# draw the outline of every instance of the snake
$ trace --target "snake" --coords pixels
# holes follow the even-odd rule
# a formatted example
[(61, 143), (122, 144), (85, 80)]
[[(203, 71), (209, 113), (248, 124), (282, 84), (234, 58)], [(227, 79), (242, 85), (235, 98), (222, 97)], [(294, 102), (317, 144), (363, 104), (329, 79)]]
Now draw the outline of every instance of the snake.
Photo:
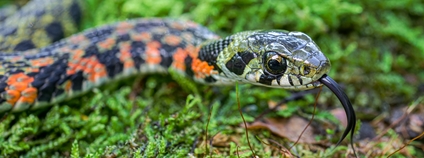
[(167, 18), (140, 18), (121, 21), (89, 29), (64, 38), (70, 32), (74, 31), (82, 16), (82, 3), (77, 0), (32, 0), (17, 12), (3, 19), (0, 25), (0, 113), (24, 112), (54, 105), (65, 100), (74, 98), (100, 86), (132, 76), (159, 73), (167, 73), (172, 70), (199, 83), (214, 85), (233, 85), (237, 82), (269, 87), (301, 91), (326, 86), (338, 97), (344, 107), (348, 120), (348, 124), (337, 145), (350, 133), (352, 141), (356, 118), (354, 110), (347, 96), (336, 82), (327, 75), (330, 69), (331, 65), (329, 60), (314, 41), (305, 33), (293, 31), (275, 30), (258, 30), (241, 32), (222, 38), (202, 25), (186, 20)]

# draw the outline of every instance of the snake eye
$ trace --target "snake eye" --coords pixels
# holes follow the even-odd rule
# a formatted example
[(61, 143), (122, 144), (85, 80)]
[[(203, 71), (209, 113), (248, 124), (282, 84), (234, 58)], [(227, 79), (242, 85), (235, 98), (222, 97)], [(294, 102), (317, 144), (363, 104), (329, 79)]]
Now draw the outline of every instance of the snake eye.
[(274, 75), (278, 75), (284, 73), (287, 68), (287, 64), (285, 58), (284, 58), (277, 53), (275, 52), (269, 51), (271, 52), (266, 52), (264, 55), (264, 65), (266, 69), (266, 71)]

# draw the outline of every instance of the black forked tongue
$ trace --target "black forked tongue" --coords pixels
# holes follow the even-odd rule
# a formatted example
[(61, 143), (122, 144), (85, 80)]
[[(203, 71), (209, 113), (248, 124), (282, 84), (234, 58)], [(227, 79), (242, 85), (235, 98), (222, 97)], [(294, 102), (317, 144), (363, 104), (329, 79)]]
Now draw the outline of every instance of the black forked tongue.
[(353, 145), (353, 139), (354, 129), (356, 125), (356, 117), (355, 112), (350, 101), (348, 97), (342, 90), (340, 86), (331, 78), (325, 74), (319, 80), (320, 82), (326, 86), (335, 94), (342, 104), (346, 114), (348, 122), (347, 126), (342, 136), (335, 146), (337, 146), (344, 140), (346, 136), (350, 133), (351, 138), (351, 142), (350, 143), (352, 147), (355, 157), (357, 157), (354, 146)]

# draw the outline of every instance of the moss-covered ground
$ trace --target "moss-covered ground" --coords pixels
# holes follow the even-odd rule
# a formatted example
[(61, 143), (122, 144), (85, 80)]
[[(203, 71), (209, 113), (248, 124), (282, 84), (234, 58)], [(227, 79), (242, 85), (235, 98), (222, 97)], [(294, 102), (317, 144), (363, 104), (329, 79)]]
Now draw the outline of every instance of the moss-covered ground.
[[(189, 19), (208, 27), (222, 36), (245, 30), (264, 29), (280, 29), (301, 31), (309, 34), (321, 48), (331, 61), (332, 65), (330, 76), (343, 86), (353, 104), (363, 129), (360, 135), (355, 137), (354, 144), (360, 157), (386, 157), (404, 144), (415, 135), (409, 132), (423, 132), (424, 112), (424, 3), (420, 0), (391, 1), (349, 0), (336, 0), (320, 1), (310, 0), (288, 1), (264, 0), (130, 0), (85, 0), (85, 14), (81, 30), (117, 21), (139, 17), (169, 17)], [(247, 143), (241, 117), (238, 113), (235, 87), (213, 87), (200, 85), (177, 75), (153, 75), (144, 77), (139, 80), (134, 78), (115, 85), (95, 90), (85, 96), (46, 109), (9, 115), (0, 122), (0, 157), (93, 157), (238, 157), (251, 157), (252, 153)], [(320, 130), (314, 131), (314, 138), (322, 141), (313, 144), (303, 143), (296, 144), (290, 151), (292, 155), (303, 157), (344, 157), (352, 151), (346, 140), (338, 148), (333, 148), (344, 128), (330, 110), (342, 107), (339, 102), (329, 90), (324, 88), (319, 98), (313, 126)], [(251, 122), (272, 104), (290, 96), (291, 92), (279, 89), (271, 89), (248, 85), (239, 85), (240, 104), (246, 120)], [(249, 139), (255, 153), (260, 157), (284, 157), (283, 149), (288, 149), (294, 143), (286, 138), (277, 136), (266, 130), (249, 130)], [(304, 99), (287, 103), (283, 109), (264, 116), (270, 118), (300, 116), (307, 120), (313, 115), (314, 95), (306, 95)], [(423, 138), (414, 141), (393, 157), (424, 157)], [(396, 111), (409, 106), (408, 116), (410, 121), (395, 123), (403, 117), (396, 116)], [(361, 139), (368, 134), (376, 139)], [(416, 116), (415, 124), (409, 116)], [(206, 131), (208, 144), (205, 145)], [(142, 90), (133, 89), (140, 86)]]

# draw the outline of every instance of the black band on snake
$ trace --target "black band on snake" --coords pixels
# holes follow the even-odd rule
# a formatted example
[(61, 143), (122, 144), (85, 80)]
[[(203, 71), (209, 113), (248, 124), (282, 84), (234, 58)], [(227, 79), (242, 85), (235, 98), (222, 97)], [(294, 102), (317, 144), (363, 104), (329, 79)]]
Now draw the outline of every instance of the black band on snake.
[[(241, 32), (225, 38), (220, 38), (215, 34), (204, 27), (189, 21), (170, 19), (134, 19), (111, 24), (88, 30), (58, 41), (57, 36), (64, 36), (65, 32), (74, 25), (63, 25), (61, 19), (54, 16), (68, 18), (68, 23), (79, 21), (81, 15), (78, 0), (64, 0), (60, 6), (70, 11), (65, 15), (55, 15), (62, 13), (48, 5), (58, 5), (56, 0), (35, 0), (19, 12), (4, 21), (0, 26), (0, 91), (0, 113), (24, 111), (52, 105), (67, 99), (74, 98), (104, 84), (135, 75), (157, 73), (166, 73), (170, 68), (198, 82), (214, 85), (232, 85), (236, 82), (245, 83), (269, 87), (296, 90), (305, 90), (320, 87), (324, 84), (331, 89), (341, 102), (346, 112), (348, 123), (346, 130), (337, 145), (347, 136), (349, 132), (353, 135), (356, 120), (354, 111), (348, 98), (339, 87), (336, 82), (326, 75), (330, 69), (330, 62), (309, 36), (300, 32), (290, 32), (279, 30), (262, 30)], [(23, 28), (16, 25), (7, 25), (18, 18), (25, 18), (33, 14), (42, 20), (31, 21), (33, 28), (22, 32)], [(37, 41), (42, 37), (32, 38), (37, 35), (46, 37), (52, 40), (44, 41)], [(43, 35), (38, 32), (38, 27), (43, 28), (47, 35)], [(46, 46), (50, 41), (55, 43)]]

